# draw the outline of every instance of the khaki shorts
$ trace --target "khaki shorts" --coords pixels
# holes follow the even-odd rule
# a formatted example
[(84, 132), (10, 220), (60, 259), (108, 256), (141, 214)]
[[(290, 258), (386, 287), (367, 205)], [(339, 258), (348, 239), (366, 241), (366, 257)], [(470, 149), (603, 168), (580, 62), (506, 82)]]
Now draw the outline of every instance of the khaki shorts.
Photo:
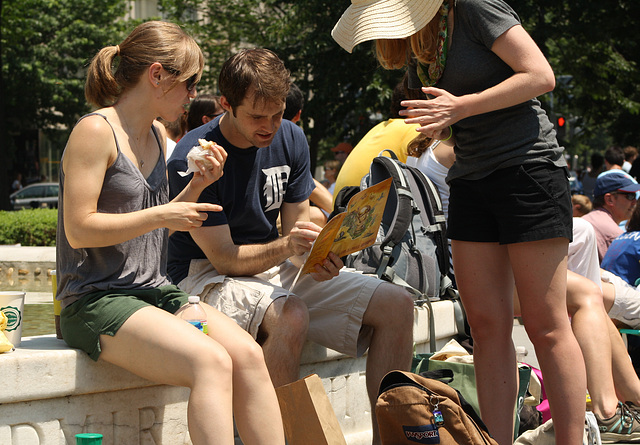
[(601, 273), (602, 280), (613, 284), (615, 293), (614, 302), (608, 314), (610, 318), (618, 320), (634, 329), (640, 329), (640, 291), (630, 285), (621, 278), (607, 271), (602, 270)]
[[(366, 275), (352, 269), (343, 268), (338, 276), (329, 281), (317, 282), (308, 275), (299, 278), (292, 293), (302, 299), (308, 307), (310, 320), (308, 335), (308, 339), (326, 347), (351, 356), (361, 356), (368, 348), (373, 331), (362, 323), (364, 313), (368, 306), (374, 292), (383, 281), (374, 276)], [(291, 262), (287, 261), (260, 274), (250, 277), (230, 277), (218, 274), (207, 259), (191, 260), (188, 276), (177, 285), (182, 289), (193, 295), (198, 295), (207, 303), (233, 319), (256, 339), (259, 327), (269, 306), (275, 299), (286, 296), (298, 270)]]

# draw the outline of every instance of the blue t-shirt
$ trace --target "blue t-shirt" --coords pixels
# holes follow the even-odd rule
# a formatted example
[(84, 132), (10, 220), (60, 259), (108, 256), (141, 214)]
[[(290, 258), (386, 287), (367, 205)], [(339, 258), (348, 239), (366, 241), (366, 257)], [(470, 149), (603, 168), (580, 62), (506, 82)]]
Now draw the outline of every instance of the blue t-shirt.
[[(197, 145), (200, 138), (215, 142), (226, 150), (228, 154), (223, 176), (203, 191), (198, 200), (223, 206), (223, 212), (211, 212), (202, 226), (228, 225), (235, 245), (266, 243), (279, 237), (276, 222), (283, 202), (295, 203), (307, 200), (315, 186), (310, 170), (310, 156), (306, 138), (300, 127), (284, 119), (270, 146), (261, 148), (253, 147), (242, 149), (231, 145), (222, 135), (219, 125), (220, 117), (187, 133), (178, 143), (168, 163), (170, 194), (172, 200), (188, 183), (192, 176), (182, 177), (177, 172), (187, 170), (186, 156), (192, 147)], [(174, 283), (178, 283), (187, 276), (190, 260), (207, 258), (188, 232), (176, 232), (169, 238), (168, 272)]]
[(615, 239), (611, 244), (602, 260), (601, 267), (625, 280), (630, 285), (635, 286), (636, 279), (640, 278), (640, 231), (633, 231), (624, 233)]

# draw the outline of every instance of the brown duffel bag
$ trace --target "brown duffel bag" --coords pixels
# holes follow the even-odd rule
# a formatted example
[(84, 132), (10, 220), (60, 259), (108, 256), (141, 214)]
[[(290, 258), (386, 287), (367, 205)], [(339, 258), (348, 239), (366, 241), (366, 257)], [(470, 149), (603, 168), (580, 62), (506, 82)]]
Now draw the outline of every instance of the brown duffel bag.
[(488, 432), (487, 428), (473, 409), (455, 389), (440, 381), (404, 371), (391, 371), (381, 381), (379, 394), (375, 409), (381, 438), (383, 445), (415, 444), (468, 445), (498, 445)]

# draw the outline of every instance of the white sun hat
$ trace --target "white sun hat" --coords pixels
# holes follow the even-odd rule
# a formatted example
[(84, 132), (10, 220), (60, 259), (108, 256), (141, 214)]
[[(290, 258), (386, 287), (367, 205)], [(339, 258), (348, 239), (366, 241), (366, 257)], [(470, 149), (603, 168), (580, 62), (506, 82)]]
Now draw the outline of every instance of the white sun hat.
[(427, 25), (436, 14), (444, 0), (351, 0), (351, 4), (343, 14), (333, 29), (331, 34), (335, 41), (348, 52), (351, 53), (354, 47), (361, 42), (378, 39), (399, 39), (413, 35)]

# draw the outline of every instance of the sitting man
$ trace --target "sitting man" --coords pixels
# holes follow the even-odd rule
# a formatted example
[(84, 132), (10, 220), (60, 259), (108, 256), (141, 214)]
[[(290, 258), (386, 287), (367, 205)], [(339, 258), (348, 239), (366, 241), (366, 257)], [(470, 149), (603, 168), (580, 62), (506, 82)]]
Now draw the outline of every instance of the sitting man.
[[(309, 151), (304, 133), (298, 126), (282, 118), (290, 83), (289, 74), (281, 60), (268, 49), (253, 49), (240, 52), (225, 62), (219, 76), (221, 103), (226, 113), (189, 133), (179, 143), (168, 165), (171, 194), (179, 193), (188, 178), (177, 173), (188, 169), (184, 158), (199, 138), (215, 141), (228, 152), (223, 177), (201, 193), (200, 201), (220, 204), (225, 211), (210, 214), (203, 226), (194, 231), (173, 233), (169, 243), (169, 273), (176, 284), (189, 293), (197, 295), (235, 320), (262, 345), (273, 383), (279, 386), (298, 379), (301, 350), (306, 339), (351, 356), (360, 356), (368, 349), (366, 373), (368, 394), (373, 408), (381, 378), (392, 369), (409, 369), (412, 355), (413, 301), (409, 293), (402, 288), (370, 276), (343, 269), (343, 262), (333, 254), (315, 266), (315, 273), (300, 277), (291, 295), (286, 297), (306, 253), (321, 229), (309, 221), (309, 196), (314, 187), (310, 169)], [(375, 413), (372, 409), (374, 443), (379, 443)], [(278, 235), (276, 221), (280, 214), (283, 236)]]
[(596, 234), (599, 262), (602, 260), (609, 246), (615, 238), (622, 234), (623, 230), (618, 226), (621, 222), (629, 219), (636, 204), (636, 192), (640, 191), (640, 186), (625, 173), (620, 170), (620, 172), (612, 172), (605, 175), (601, 175), (597, 178), (594, 190), (593, 210), (581, 218), (593, 224)]

